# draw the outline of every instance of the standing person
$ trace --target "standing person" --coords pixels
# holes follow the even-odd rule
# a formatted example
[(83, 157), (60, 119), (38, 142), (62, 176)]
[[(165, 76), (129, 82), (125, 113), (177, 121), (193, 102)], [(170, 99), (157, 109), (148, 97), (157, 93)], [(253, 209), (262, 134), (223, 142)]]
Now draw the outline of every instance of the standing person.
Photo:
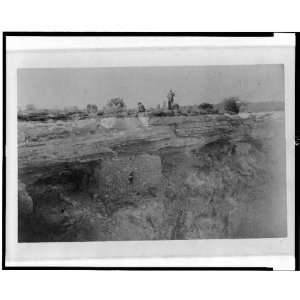
[(168, 101), (168, 109), (171, 110), (172, 110), (173, 105), (174, 101), (175, 94), (173, 90), (171, 88), (167, 95)]
[(138, 112), (145, 112), (146, 110), (144, 105), (140, 102), (138, 102)]

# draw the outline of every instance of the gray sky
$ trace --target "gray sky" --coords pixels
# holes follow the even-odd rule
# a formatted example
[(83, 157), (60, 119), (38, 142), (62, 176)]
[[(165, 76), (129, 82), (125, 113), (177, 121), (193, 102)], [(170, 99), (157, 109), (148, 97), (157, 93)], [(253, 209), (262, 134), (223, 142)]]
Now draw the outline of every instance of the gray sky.
[(175, 102), (181, 105), (199, 104), (203, 102), (216, 103), (222, 101), (224, 97), (237, 96), (243, 101), (251, 102), (274, 101), (284, 101), (284, 65), (244, 65), (242, 66), (191, 66), (169, 67), (139, 67), (105, 68), (68, 68), (46, 69), (18, 69), (18, 105), (24, 107), (28, 104), (33, 104), (41, 108), (63, 107), (72, 106), (84, 107), (88, 104), (96, 104), (100, 109), (110, 98), (119, 97), (124, 99), (128, 107), (133, 107), (141, 100), (147, 107), (151, 106), (155, 107), (167, 99), (166, 95), (171, 88), (176, 92)]

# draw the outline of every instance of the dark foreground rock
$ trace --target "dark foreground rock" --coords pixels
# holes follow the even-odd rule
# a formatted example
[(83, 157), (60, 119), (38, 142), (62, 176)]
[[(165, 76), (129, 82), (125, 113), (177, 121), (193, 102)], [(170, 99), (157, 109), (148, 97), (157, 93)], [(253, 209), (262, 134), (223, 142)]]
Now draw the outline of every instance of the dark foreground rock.
[(135, 240), (278, 237), (286, 235), (285, 163), (283, 114), (250, 115), (243, 118), (238, 116), (211, 115), (190, 117), (139, 118), (113, 119), (102, 120), (98, 119), (55, 123), (19, 122), (19, 242), (54, 241)]

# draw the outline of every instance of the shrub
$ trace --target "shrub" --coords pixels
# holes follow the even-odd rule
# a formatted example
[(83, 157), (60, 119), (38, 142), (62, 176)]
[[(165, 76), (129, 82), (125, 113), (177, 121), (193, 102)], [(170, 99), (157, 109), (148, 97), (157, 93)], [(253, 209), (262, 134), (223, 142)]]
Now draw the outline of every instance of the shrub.
[(209, 103), (203, 103), (199, 105), (199, 108), (203, 110), (211, 110), (215, 107), (211, 104)]
[(103, 109), (105, 114), (116, 114), (122, 112), (123, 112), (126, 110), (126, 106), (124, 101), (122, 98), (116, 97), (118, 98), (113, 98), (109, 100), (106, 104)]
[(108, 101), (106, 105), (108, 107), (126, 108), (126, 106), (123, 99), (118, 97), (117, 98), (113, 98)]
[(239, 112), (240, 105), (239, 104), (240, 101), (238, 97), (229, 97), (231, 98), (226, 98), (223, 100), (224, 110), (229, 113), (231, 113), (238, 114)]
[(90, 113), (97, 113), (98, 109), (99, 108), (95, 105), (88, 104), (87, 107), (87, 112)]
[(166, 109), (157, 109), (149, 111), (148, 116), (153, 117), (159, 117), (174, 116), (174, 112)]
[(217, 114), (218, 112), (218, 110), (216, 106), (212, 104), (206, 102), (204, 103), (203, 103), (198, 106), (200, 110), (200, 114)]

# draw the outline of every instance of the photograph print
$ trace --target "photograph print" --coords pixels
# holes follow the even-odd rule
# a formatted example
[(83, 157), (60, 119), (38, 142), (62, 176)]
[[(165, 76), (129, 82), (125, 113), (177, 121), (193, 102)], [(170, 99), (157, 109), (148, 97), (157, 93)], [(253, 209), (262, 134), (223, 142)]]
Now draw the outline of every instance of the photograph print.
[(20, 68), (17, 73), (18, 105), (18, 243), (53, 242), (180, 240), (276, 238), (287, 237), (286, 168), (285, 137), (285, 103), (284, 64), (252, 64), (253, 65), (165, 66), (72, 68)]

